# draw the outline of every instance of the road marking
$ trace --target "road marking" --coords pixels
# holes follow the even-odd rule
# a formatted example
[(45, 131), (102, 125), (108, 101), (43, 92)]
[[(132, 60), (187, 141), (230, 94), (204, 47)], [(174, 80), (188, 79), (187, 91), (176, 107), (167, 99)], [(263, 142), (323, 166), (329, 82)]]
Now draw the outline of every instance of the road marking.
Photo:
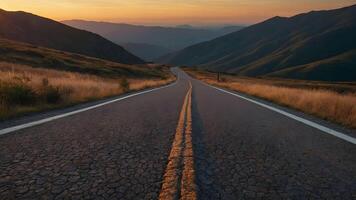
[(185, 97), (184, 101), (178, 122), (174, 139), (168, 160), (168, 162), (164, 176), (161, 191), (158, 199), (165, 200), (174, 200), (179, 198), (179, 183), (180, 173), (179, 169), (182, 164), (182, 160), (184, 133), (184, 128), (188, 95), (188, 91)]
[(182, 176), (181, 187), (181, 199), (184, 200), (192, 200), (197, 199), (197, 192), (196, 194), (197, 188), (195, 179), (194, 160), (192, 134), (192, 110), (191, 112), (192, 102), (191, 98), (192, 92), (192, 87), (191, 82), (189, 82), (190, 86), (190, 90), (189, 95), (187, 109), (185, 135), (185, 142), (184, 155), (183, 153), (184, 159), (184, 167)]
[(158, 90), (173, 86), (178, 82), (178, 80), (168, 85), (148, 90), (147, 90), (122, 97), (112, 100), (98, 104), (84, 108), (69, 112), (63, 114), (57, 115), (39, 120), (23, 124), (10, 127), (3, 129), (0, 130), (0, 135), (2, 135), (16, 131), (27, 128), (43, 124), (52, 121), (62, 118), (77, 114), (83, 112), (90, 110), (109, 104), (133, 97), (144, 94), (152, 92)]
[(175, 200), (180, 199), (189, 200), (193, 200), (197, 199), (196, 191), (195, 176), (194, 166), (193, 159), (193, 149), (191, 133), (191, 125), (192, 121), (191, 116), (191, 102), (192, 86), (190, 82), (190, 87), (185, 97), (184, 101), (178, 122), (174, 139), (169, 157), (168, 162), (165, 173), (164, 173), (162, 185), (159, 197), (160, 200)]
[(297, 116), (277, 108), (268, 105), (249, 98), (239, 95), (211, 85), (201, 82), (204, 84), (220, 91), (235, 96), (253, 103), (273, 111), (293, 119), (307, 125), (312, 127), (329, 134), (339, 138), (345, 141), (349, 142), (353, 144), (356, 144), (356, 138), (354, 138), (345, 134), (329, 128), (311, 121)]

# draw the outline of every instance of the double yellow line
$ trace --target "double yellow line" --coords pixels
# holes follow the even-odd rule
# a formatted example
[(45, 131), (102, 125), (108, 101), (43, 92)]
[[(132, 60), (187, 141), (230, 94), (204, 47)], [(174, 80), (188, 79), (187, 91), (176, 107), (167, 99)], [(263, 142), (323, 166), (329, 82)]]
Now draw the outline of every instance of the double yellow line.
[(173, 142), (166, 169), (163, 179), (163, 183), (159, 197), (160, 200), (176, 200), (180, 199), (185, 200), (193, 200), (197, 199), (197, 188), (195, 179), (194, 162), (193, 148), (192, 139), (192, 115), (191, 110), (192, 104), (191, 100), (192, 90), (192, 85), (189, 81), (189, 89), (185, 97), (183, 105), (176, 130), (175, 137)]

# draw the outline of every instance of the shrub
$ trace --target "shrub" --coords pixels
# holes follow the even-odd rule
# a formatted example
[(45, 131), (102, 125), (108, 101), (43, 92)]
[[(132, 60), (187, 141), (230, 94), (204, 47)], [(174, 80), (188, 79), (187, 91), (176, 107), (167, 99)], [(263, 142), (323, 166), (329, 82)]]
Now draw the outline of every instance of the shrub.
[(1, 103), (3, 106), (18, 105), (28, 105), (33, 103), (36, 98), (36, 95), (32, 88), (24, 84), (20, 83), (0, 83), (0, 99)]
[(47, 78), (43, 78), (42, 81), (42, 86), (47, 87), (49, 84), (49, 82)]
[(55, 87), (49, 84), (49, 80), (47, 78), (43, 78), (42, 81), (42, 89), (40, 90), (40, 94), (39, 94), (46, 103), (54, 104), (59, 102), (61, 99), (61, 95), (60, 91), (58, 87)]
[(42, 95), (47, 103), (53, 104), (58, 103), (61, 99), (61, 95), (60, 91), (58, 87), (54, 87), (50, 85), (46, 87), (45, 87), (43, 91)]
[(65, 86), (61, 86), (63, 87), (59, 88), (59, 91), (61, 95), (61, 100), (69, 100), (71, 95), (74, 91), (74, 88), (73, 87)]
[(122, 88), (123, 92), (128, 92), (130, 89), (130, 84), (126, 78), (122, 78), (120, 81), (120, 87)]

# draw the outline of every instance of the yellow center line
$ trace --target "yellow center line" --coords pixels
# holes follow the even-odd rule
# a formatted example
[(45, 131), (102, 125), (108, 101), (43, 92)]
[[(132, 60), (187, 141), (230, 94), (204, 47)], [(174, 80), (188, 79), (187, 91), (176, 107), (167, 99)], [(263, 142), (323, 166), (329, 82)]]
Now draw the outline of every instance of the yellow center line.
[(190, 89), (188, 93), (188, 100), (186, 120), (185, 137), (185, 145), (183, 157), (184, 159), (184, 168), (181, 181), (181, 199), (184, 200), (190, 200), (197, 199), (197, 195), (196, 192), (197, 188), (195, 181), (194, 160), (192, 138), (192, 118), (191, 109), (192, 105), (191, 104), (192, 86), (190, 82)]
[(160, 200), (174, 200), (181, 199), (192, 200), (197, 199), (196, 190), (195, 178), (194, 163), (193, 151), (192, 136), (192, 127), (191, 104), (192, 86), (189, 81), (189, 89), (185, 97), (184, 101), (177, 126), (174, 140), (172, 146), (163, 180), (161, 191), (159, 197)]

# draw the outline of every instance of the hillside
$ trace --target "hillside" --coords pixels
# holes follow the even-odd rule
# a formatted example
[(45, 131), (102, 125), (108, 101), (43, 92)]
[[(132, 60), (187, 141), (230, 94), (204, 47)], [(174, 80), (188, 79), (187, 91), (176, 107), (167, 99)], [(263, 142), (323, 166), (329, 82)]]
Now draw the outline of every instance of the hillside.
[(356, 71), (354, 51), (356, 48), (356, 6), (326, 11), (315, 11), (288, 18), (280, 17), (275, 17), (261, 23), (248, 27), (244, 29), (213, 40), (188, 47), (177, 53), (167, 56), (159, 61), (177, 65), (198, 66), (205, 69), (228, 72), (248, 76), (278, 76), (288, 78), (294, 78), (324, 80), (355, 81)]
[(306, 79), (328, 81), (356, 81), (356, 50), (352, 50), (345, 53), (329, 58), (317, 61), (303, 65), (292, 67), (282, 70), (267, 74), (267, 76), (274, 77), (286, 77), (296, 79)]
[[(129, 43), (136, 43), (152, 45), (153, 49), (148, 48), (144, 51), (154, 51), (158, 47), (166, 49), (170, 49), (173, 51), (179, 50), (188, 46), (212, 39), (232, 32), (244, 28), (241, 26), (232, 26), (211, 30), (199, 28), (195, 28), (186, 25), (175, 27), (146, 26), (117, 23), (101, 22), (78, 20), (61, 21), (63, 23), (76, 28), (96, 33), (118, 44)], [(151, 59), (158, 57), (159, 56), (152, 57), (148, 54), (144, 54), (144, 57)], [(131, 52), (141, 51), (136, 49)], [(165, 55), (162, 54), (158, 56)]]
[(89, 57), (82, 55), (35, 46), (28, 44), (4, 39), (0, 39), (0, 62), (20, 64), (38, 68), (44, 68), (64, 71), (77, 72), (88, 74), (97, 75), (110, 78), (124, 77), (152, 77), (161, 78), (165, 76), (160, 70), (142, 65), (132, 65), (122, 64), (105, 60)]
[(3, 38), (28, 43), (39, 46), (81, 54), (93, 57), (96, 57), (121, 63), (132, 64), (144, 63), (144, 61), (130, 53), (120, 46), (111, 42), (96, 34), (87, 31), (79, 30), (55, 21), (28, 13), (24, 12), (10, 12), (0, 9), (0, 38)]

